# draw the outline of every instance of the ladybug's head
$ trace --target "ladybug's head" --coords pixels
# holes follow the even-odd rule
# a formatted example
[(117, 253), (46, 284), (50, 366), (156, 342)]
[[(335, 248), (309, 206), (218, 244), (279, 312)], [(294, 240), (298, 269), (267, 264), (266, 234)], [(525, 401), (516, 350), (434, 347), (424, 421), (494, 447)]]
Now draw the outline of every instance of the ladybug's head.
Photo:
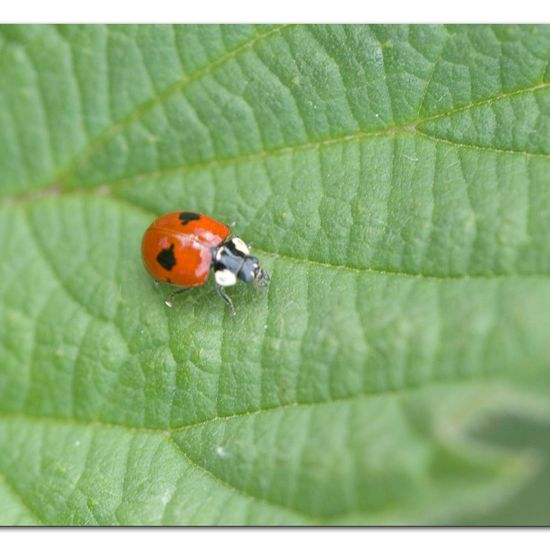
[(233, 237), (227, 241), (216, 250), (215, 256), (214, 269), (216, 276), (216, 282), (221, 286), (230, 286), (236, 283), (238, 278), (247, 283), (253, 282), (257, 287), (264, 288), (269, 284), (270, 278), (268, 273), (261, 268), (258, 258), (251, 256), (249, 247), (238, 237)]
[(265, 288), (269, 285), (270, 279), (269, 273), (260, 267), (259, 263), (257, 258), (252, 257), (248, 257), (256, 262), (253, 269), (253, 280), (255, 285), (259, 288)]
[(240, 280), (247, 283), (253, 282), (258, 288), (264, 288), (268, 286), (270, 278), (269, 274), (261, 268), (258, 258), (251, 256), (246, 256), (244, 259), (239, 271), (237, 275)]

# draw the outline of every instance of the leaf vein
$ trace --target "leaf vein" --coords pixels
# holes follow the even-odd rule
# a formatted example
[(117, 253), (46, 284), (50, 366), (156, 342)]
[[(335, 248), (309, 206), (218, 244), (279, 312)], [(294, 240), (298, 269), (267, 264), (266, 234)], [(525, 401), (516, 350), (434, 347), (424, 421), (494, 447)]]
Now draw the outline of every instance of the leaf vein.
[(259, 33), (252, 38), (232, 50), (227, 52), (216, 60), (195, 72), (170, 85), (150, 99), (140, 104), (129, 113), (113, 124), (95, 139), (63, 169), (59, 171), (56, 179), (63, 181), (69, 180), (79, 166), (113, 137), (121, 132), (131, 124), (140, 119), (143, 115), (151, 110), (173, 94), (178, 92), (192, 83), (211, 73), (215, 69), (238, 55), (242, 52), (252, 47), (259, 41), (279, 32), (288, 25), (284, 24), (265, 32)]
[(13, 496), (21, 505), (33, 519), (38, 523), (44, 525), (49, 523), (43, 519), (26, 501), (22, 495), (7, 477), (4, 473), (0, 472), (0, 480)]

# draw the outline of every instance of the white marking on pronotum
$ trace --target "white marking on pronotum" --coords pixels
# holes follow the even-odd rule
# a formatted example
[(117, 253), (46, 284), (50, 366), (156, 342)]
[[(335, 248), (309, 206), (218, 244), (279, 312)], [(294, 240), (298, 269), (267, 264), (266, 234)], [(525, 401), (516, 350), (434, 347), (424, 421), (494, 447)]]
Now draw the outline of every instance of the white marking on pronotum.
[(250, 255), (250, 250), (248, 246), (241, 239), (237, 237), (236, 237), (232, 239), (231, 240), (236, 249), (240, 252), (245, 255)]
[(224, 287), (236, 285), (237, 281), (237, 277), (234, 273), (226, 269), (221, 270), (215, 270), (215, 280), (217, 284)]

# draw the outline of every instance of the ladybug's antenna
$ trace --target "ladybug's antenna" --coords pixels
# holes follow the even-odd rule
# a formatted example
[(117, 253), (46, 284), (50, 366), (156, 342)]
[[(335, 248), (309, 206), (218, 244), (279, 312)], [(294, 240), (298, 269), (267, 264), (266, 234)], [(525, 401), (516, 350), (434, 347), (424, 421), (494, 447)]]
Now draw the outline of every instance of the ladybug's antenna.
[(266, 288), (269, 284), (270, 280), (270, 276), (269, 273), (258, 266), (257, 270), (256, 271), (254, 279), (255, 285), (259, 288)]

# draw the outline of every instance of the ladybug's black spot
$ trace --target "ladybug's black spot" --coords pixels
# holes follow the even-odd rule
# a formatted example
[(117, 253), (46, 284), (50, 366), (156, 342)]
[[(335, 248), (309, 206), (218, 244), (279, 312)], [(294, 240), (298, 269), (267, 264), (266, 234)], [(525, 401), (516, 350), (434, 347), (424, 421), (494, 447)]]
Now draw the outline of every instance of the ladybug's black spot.
[(196, 214), (198, 213), (184, 211), (179, 214), (179, 218), (182, 222), (182, 225), (185, 225), (191, 221), (194, 221), (200, 219), (200, 214)]
[(173, 268), (176, 263), (176, 259), (173, 251), (174, 247), (174, 244), (171, 244), (170, 247), (161, 250), (158, 254), (156, 258), (157, 262), (165, 269), (169, 271)]

